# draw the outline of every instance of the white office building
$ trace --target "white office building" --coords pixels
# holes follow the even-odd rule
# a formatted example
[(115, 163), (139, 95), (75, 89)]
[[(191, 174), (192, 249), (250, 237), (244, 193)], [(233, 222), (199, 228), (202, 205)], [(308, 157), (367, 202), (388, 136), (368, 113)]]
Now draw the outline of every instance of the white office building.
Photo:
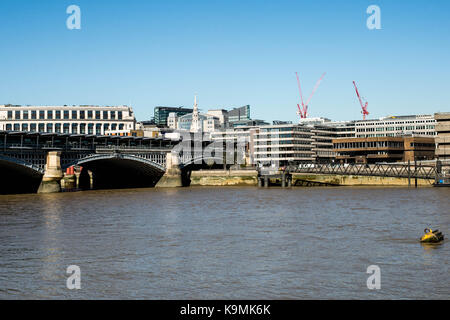
[(260, 127), (259, 133), (256, 134), (254, 146), (255, 150), (254, 152), (255, 162), (264, 164), (269, 163), (274, 163), (281, 166), (286, 165), (292, 162), (313, 162), (315, 158), (313, 147), (313, 134), (311, 131), (311, 127), (295, 124), (284, 124), (280, 125), (272, 125)]
[(9, 131), (23, 131), (49, 133), (83, 134), (104, 135), (128, 135), (130, 131), (135, 130), (136, 122), (132, 108), (127, 106), (28, 106), (6, 105), (0, 105), (0, 130)]
[(368, 137), (392, 137), (408, 135), (423, 136), (436, 136), (436, 129), (435, 131), (436, 121), (433, 115), (411, 115), (409, 116), (395, 116), (380, 118), (381, 119), (369, 120), (355, 121), (355, 137), (365, 138)]

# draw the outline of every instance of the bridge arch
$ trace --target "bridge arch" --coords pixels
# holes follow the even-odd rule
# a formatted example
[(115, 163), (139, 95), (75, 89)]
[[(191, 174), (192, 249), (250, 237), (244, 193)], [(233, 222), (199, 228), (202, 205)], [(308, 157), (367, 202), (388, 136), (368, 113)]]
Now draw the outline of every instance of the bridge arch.
[(44, 170), (38, 166), (29, 163), (21, 159), (9, 157), (4, 155), (0, 155), (0, 177), (2, 178), (0, 184), (0, 194), (11, 194), (32, 193), (36, 193), (42, 180)]
[(90, 178), (87, 174), (88, 171), (92, 172), (93, 184), (93, 189), (108, 189), (131, 188), (154, 187), (159, 180), (165, 173), (165, 166), (148, 159), (132, 155), (118, 154), (95, 154), (80, 159), (72, 163), (67, 164), (62, 167), (64, 169), (73, 165), (80, 165), (83, 169), (80, 176), (80, 187), (87, 185), (85, 180)]

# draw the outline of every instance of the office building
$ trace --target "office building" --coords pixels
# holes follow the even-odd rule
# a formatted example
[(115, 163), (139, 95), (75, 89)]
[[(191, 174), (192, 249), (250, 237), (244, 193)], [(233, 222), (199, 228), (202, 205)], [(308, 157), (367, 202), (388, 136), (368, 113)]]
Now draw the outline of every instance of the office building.
[(255, 139), (254, 154), (255, 162), (261, 164), (274, 164), (279, 166), (283, 166), (291, 163), (314, 162), (314, 151), (312, 150), (313, 134), (310, 127), (296, 124), (283, 124), (281, 125), (272, 125), (260, 127)]
[(386, 117), (374, 120), (367, 120), (355, 121), (355, 137), (361, 138), (370, 137), (392, 137), (408, 135), (436, 136), (435, 127), (436, 121), (432, 115), (411, 115), (409, 116), (396, 116)]
[(436, 155), (437, 159), (442, 160), (450, 160), (450, 111), (445, 113), (435, 113), (434, 117), (436, 121), (436, 131), (437, 135), (436, 140)]
[(250, 105), (247, 105), (239, 108), (235, 108), (229, 111), (228, 112), (228, 119), (229, 123), (237, 122), (242, 121), (251, 120), (250, 113)]
[(345, 163), (365, 163), (388, 162), (402, 162), (420, 160), (433, 160), (435, 156), (435, 137), (413, 136), (404, 136), (402, 137), (380, 137), (358, 138), (342, 138), (333, 140), (333, 148), (336, 153), (336, 160)]
[(8, 105), (0, 105), (0, 130), (13, 131), (23, 131), (49, 133), (83, 134), (104, 135), (129, 135), (130, 132), (135, 129), (136, 122), (132, 108), (127, 106), (92, 106), (88, 105), (78, 106), (30, 106)]
[(169, 126), (167, 120), (169, 116), (170, 113), (174, 113), (179, 117), (193, 112), (193, 109), (181, 107), (172, 107), (158, 106), (154, 108), (154, 121), (157, 126), (165, 127)]

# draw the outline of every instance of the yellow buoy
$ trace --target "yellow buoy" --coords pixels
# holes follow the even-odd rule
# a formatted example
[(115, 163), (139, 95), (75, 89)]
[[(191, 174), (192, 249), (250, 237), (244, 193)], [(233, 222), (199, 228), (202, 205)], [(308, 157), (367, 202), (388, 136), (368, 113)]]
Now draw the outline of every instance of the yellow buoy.
[(438, 243), (444, 240), (444, 235), (438, 230), (434, 230), (426, 228), (424, 231), (425, 234), (421, 237), (420, 241), (423, 243)]

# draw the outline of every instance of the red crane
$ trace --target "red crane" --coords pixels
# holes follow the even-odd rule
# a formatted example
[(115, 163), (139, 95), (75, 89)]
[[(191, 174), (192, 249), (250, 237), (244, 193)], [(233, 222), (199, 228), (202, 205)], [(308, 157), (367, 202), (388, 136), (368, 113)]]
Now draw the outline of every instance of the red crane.
[(299, 77), (297, 71), (296, 74), (298, 85), (301, 101), (301, 107), (300, 108), (300, 104), (297, 104), (298, 109), (298, 113), (302, 119), (303, 119), (307, 118), (308, 114), (308, 107), (311, 100), (313, 96), (318, 88), (326, 73), (325, 72), (317, 82), (310, 96), (306, 102), (306, 104), (304, 103), (301, 88)]
[(366, 120), (366, 116), (370, 114), (367, 109), (368, 107), (368, 102), (364, 103), (366, 104), (364, 105), (357, 88), (355, 81), (353, 81), (354, 86), (362, 109), (361, 113), (363, 114), (363, 120)]

